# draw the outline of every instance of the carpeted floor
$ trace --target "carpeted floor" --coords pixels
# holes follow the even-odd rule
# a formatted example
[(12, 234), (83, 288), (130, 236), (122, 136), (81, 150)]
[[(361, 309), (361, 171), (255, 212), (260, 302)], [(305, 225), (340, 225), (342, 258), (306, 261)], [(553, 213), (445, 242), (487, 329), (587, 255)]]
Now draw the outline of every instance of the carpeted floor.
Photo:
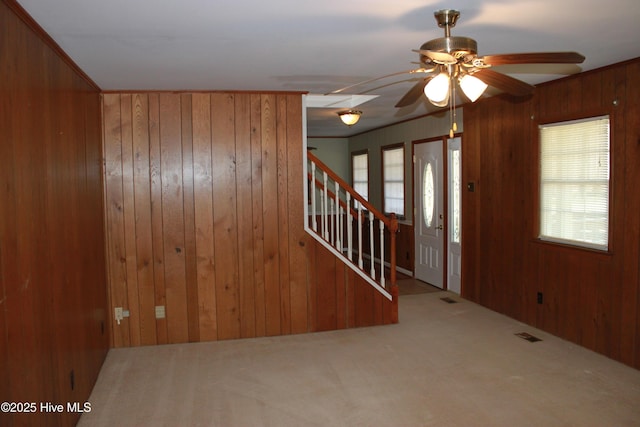
[[(429, 292), (400, 296), (400, 323), (396, 325), (299, 335), (204, 343), (118, 349), (110, 351), (90, 399), (92, 411), (83, 415), (78, 425), (95, 427), (128, 426), (512, 426), (640, 426), (640, 371), (631, 368), (498, 314), (447, 292)], [(542, 340), (533, 343), (514, 334), (523, 332)]]

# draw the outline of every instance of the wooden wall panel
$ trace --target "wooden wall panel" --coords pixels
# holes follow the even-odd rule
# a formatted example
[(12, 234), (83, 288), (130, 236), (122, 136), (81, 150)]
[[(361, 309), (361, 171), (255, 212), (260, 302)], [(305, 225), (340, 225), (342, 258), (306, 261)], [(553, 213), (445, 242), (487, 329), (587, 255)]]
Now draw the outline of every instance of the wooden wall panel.
[[(640, 217), (636, 214), (640, 208), (640, 193), (636, 190), (640, 172), (640, 152), (638, 119), (640, 111), (636, 95), (640, 88), (639, 59), (541, 85), (532, 99), (517, 100), (506, 97), (496, 97), (465, 107), (463, 145), (463, 181), (476, 183), (476, 191), (463, 193), (463, 296), (498, 311), (640, 369), (640, 274), (638, 270), (640, 255)], [(606, 253), (565, 247), (537, 241), (537, 121), (557, 121), (590, 116), (609, 113), (611, 120), (612, 156), (610, 222), (610, 251)], [(536, 304), (537, 292), (543, 292), (544, 304)]]
[(252, 184), (251, 139), (251, 96), (236, 97), (234, 114), (235, 120), (235, 153), (237, 185), (237, 211), (238, 233), (238, 270), (240, 325), (240, 337), (256, 337), (256, 317), (254, 264)]
[[(309, 311), (308, 296), (310, 289), (308, 283), (308, 270), (304, 268), (307, 264), (307, 249), (310, 245), (312, 239), (304, 230), (303, 223), (298, 219), (304, 216), (303, 194), (303, 190), (306, 180), (299, 181), (298, 177), (303, 176), (303, 156), (302, 147), (297, 143), (303, 139), (301, 126), (287, 126), (287, 136), (286, 161), (288, 165), (286, 182), (288, 195), (287, 211), (289, 228), (289, 277), (291, 333), (300, 333), (309, 331), (307, 320)], [(298, 117), (302, 109), (302, 101), (301, 96), (288, 100), (286, 114), (287, 120)]]
[[(300, 94), (213, 93), (113, 93), (104, 95), (105, 185), (110, 279), (111, 311), (120, 305), (132, 315), (113, 327), (112, 340), (114, 347), (267, 336), (388, 323), (391, 305), (376, 296), (373, 289), (309, 236), (303, 228), (302, 103)], [(155, 319), (155, 305), (166, 305), (166, 319)], [(355, 295), (362, 295), (365, 301), (358, 301)]]
[[(287, 133), (288, 128), (287, 123), (288, 118), (287, 104), (286, 99), (278, 96), (276, 108), (276, 135), (277, 157), (277, 179), (278, 205), (277, 210), (279, 239), (287, 244), (279, 244), (279, 272), (280, 318), (280, 334), (291, 334), (291, 305), (289, 259), (289, 214), (288, 216), (289, 202), (288, 183), (289, 179), (288, 172), (288, 151), (289, 147), (287, 143), (289, 137)], [(290, 117), (297, 117), (295, 113)], [(295, 181), (295, 176), (290, 178)]]
[[(396, 235), (396, 261), (398, 266), (408, 271), (413, 272), (414, 268), (414, 229), (413, 224), (398, 223), (398, 232)], [(389, 240), (389, 236), (385, 233), (385, 259), (389, 259), (390, 249), (388, 245)]]
[[(166, 306), (166, 286), (164, 252), (162, 196), (161, 152), (160, 137), (160, 96), (156, 94), (149, 94), (149, 159), (151, 206), (151, 223), (153, 252), (154, 290), (155, 306)], [(156, 318), (156, 334), (158, 344), (165, 344), (169, 343), (167, 322), (166, 318)], [(107, 238), (110, 233), (110, 223), (107, 221)]]
[(266, 335), (279, 335), (281, 323), (280, 312), (280, 303), (279, 262), (278, 257), (279, 251), (278, 188), (277, 151), (277, 136), (276, 132), (277, 108), (275, 95), (262, 95), (261, 131), (262, 141), (262, 196), (263, 225), (264, 229), (263, 234), (264, 263), (265, 321)]
[(316, 304), (316, 331), (324, 331), (337, 329), (337, 309), (336, 278), (338, 271), (337, 263), (333, 254), (321, 246), (316, 253), (316, 257), (318, 268), (316, 268), (315, 286), (318, 290)]
[(393, 304), (357, 274), (332, 255), (322, 244), (312, 239), (309, 243), (311, 247), (310, 254), (314, 260), (310, 272), (310, 296), (309, 313), (310, 331), (320, 331), (369, 326), (389, 324), (394, 322), (391, 315)]
[(140, 345), (149, 345), (155, 343), (157, 339), (155, 323), (154, 266), (153, 261), (153, 249), (151, 211), (150, 172), (150, 143), (148, 122), (149, 118), (149, 102), (147, 97), (137, 95), (132, 98), (133, 181), (135, 220), (135, 241), (138, 293), (138, 313)]
[(208, 341), (217, 339), (217, 327), (215, 283), (215, 248), (213, 238), (214, 225), (213, 220), (213, 207), (212, 188), (213, 184), (211, 148), (211, 107), (209, 94), (193, 94), (192, 100), (193, 140), (194, 182), (195, 238), (195, 245), (197, 264), (197, 293), (199, 302), (197, 313), (199, 321), (200, 340)]
[(214, 230), (214, 237), (216, 273), (216, 297), (218, 321), (218, 339), (227, 339), (240, 337), (240, 310), (238, 272), (238, 232), (236, 198), (236, 161), (235, 157), (234, 94), (213, 94), (211, 98), (212, 106), (212, 158), (215, 166), (213, 176)]
[(167, 334), (169, 342), (188, 342), (188, 322), (187, 305), (185, 248), (186, 244), (185, 229), (185, 217), (182, 164), (182, 115), (180, 94), (160, 94), (160, 115), (159, 119), (160, 137), (160, 171), (162, 186), (162, 205), (163, 249), (165, 284), (166, 315), (171, 317), (171, 321), (167, 323)]
[(185, 250), (185, 272), (187, 307), (187, 320), (189, 341), (199, 341), (199, 332), (197, 275), (197, 264), (195, 244), (194, 169), (193, 148), (192, 94), (181, 94), (181, 110), (182, 114), (181, 123), (183, 191), (184, 202)]
[[(126, 124), (120, 128), (120, 143), (122, 179), (122, 230), (124, 241), (124, 271), (127, 282), (131, 284), (126, 288), (126, 307), (139, 307), (138, 289), (137, 282), (137, 260), (135, 224), (134, 175), (133, 130), (132, 100), (130, 95), (125, 95), (120, 101), (120, 116), (127, 119), (120, 121)], [(127, 323), (129, 327), (129, 342), (135, 346), (140, 345), (140, 328), (135, 327), (139, 322), (139, 316), (140, 310), (130, 310), (130, 317)]]
[[(252, 172), (251, 183), (252, 213), (253, 228), (252, 232), (253, 238), (253, 265), (255, 305), (255, 334), (260, 337), (266, 335), (265, 279), (264, 246), (264, 227), (263, 204), (264, 195), (263, 184), (262, 132), (262, 95), (253, 93), (250, 97), (250, 124), (251, 128), (250, 141), (251, 163)], [(297, 145), (297, 141), (291, 140), (290, 144)]]
[[(106, 283), (102, 185), (100, 91), (61, 51), (15, 2), (4, 2), (0, 3), (0, 67), (3, 71), (2, 86), (3, 105), (12, 107), (0, 109), (0, 300), (0, 401), (27, 402), (70, 402), (87, 400), (108, 349)], [(32, 414), (2, 414), (2, 425), (74, 425), (80, 414), (68, 413), (55, 415), (39, 413)]]

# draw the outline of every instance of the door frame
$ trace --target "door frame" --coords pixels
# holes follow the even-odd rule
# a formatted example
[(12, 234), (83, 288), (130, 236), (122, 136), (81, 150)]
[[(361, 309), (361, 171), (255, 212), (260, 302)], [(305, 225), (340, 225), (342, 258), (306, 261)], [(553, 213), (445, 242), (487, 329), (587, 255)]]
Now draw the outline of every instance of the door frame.
[[(442, 271), (443, 279), (443, 290), (448, 290), (449, 253), (449, 242), (450, 238), (449, 231), (449, 184), (448, 145), (449, 135), (443, 135), (441, 136), (428, 138), (412, 141), (411, 148), (411, 168), (412, 190), (412, 218), (414, 230), (414, 239), (415, 237), (415, 232), (417, 212), (417, 207), (416, 198), (421, 196), (416, 193), (415, 170), (415, 146), (419, 144), (441, 141), (442, 145), (443, 172), (442, 187), (437, 190), (443, 191), (443, 210), (444, 214), (443, 223), (443, 231), (445, 238), (444, 242), (443, 265)], [(416, 254), (414, 249), (413, 258), (414, 272), (413, 276), (415, 279)], [(457, 138), (461, 138), (461, 150), (462, 148), (462, 133), (457, 133), (452, 137)], [(460, 210), (463, 210), (462, 203)]]

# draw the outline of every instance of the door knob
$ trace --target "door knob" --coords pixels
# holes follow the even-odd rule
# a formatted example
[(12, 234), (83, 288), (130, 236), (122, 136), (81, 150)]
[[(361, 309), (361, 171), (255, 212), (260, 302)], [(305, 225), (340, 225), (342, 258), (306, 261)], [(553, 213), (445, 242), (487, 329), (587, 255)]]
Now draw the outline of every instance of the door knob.
[(436, 227), (436, 229), (441, 230), (443, 230), (443, 225), (440, 225)]

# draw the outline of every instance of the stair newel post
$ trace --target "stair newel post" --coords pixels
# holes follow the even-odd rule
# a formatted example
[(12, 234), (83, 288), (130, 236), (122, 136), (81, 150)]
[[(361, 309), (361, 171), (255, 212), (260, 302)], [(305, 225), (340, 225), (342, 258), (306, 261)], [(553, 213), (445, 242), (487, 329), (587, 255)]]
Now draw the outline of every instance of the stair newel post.
[(379, 224), (380, 238), (380, 271), (381, 269), (380, 283), (383, 288), (385, 287), (385, 283), (384, 262), (384, 232), (385, 224), (382, 220), (378, 220)]
[(347, 253), (349, 261), (353, 261), (353, 234), (352, 225), (351, 204), (351, 195), (348, 191), (346, 194), (346, 204), (347, 206), (346, 211), (347, 219), (346, 217), (347, 237)]
[(392, 296), (392, 302), (391, 321), (394, 323), (398, 323), (399, 319), (398, 314), (398, 306), (399, 290), (397, 285), (396, 268), (396, 235), (398, 231), (398, 222), (395, 214), (391, 213), (388, 227), (390, 234), (390, 292)]
[(339, 197), (340, 187), (339, 183), (336, 181), (334, 186), (335, 192), (335, 207), (336, 205), (335, 214), (334, 228), (335, 236), (335, 247), (341, 252), (340, 225), (340, 215), (341, 209), (339, 201)]
[(325, 240), (329, 241), (328, 222), (328, 193), (327, 188), (328, 176), (326, 172), (327, 171), (323, 171), (323, 192), (322, 196), (323, 200), (322, 226), (323, 232), (323, 236)]
[(358, 202), (358, 266), (362, 271), (363, 267), (363, 249), (362, 247), (363, 219), (362, 204)]
[(395, 214), (391, 212), (389, 224), (390, 240), (390, 278), (391, 286), (396, 286), (396, 236), (398, 229), (398, 222)]
[(374, 217), (373, 212), (369, 211), (369, 229), (370, 251), (370, 262), (371, 266), (370, 273), (372, 279), (375, 279), (375, 263), (374, 240)]
[(317, 220), (316, 203), (316, 187), (315, 182), (316, 170), (316, 166), (315, 162), (311, 161), (311, 173), (309, 189), (311, 201), (311, 215), (312, 227), (313, 231), (317, 232), (318, 228)]

